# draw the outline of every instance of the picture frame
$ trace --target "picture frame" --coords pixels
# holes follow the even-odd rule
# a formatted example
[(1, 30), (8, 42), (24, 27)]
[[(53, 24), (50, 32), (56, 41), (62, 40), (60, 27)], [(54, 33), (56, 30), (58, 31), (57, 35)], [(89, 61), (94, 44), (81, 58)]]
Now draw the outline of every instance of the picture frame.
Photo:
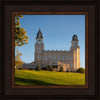
[[(97, 23), (99, 24), (98, 20), (100, 19), (99, 8), (99, 2), (95, 1), (94, 2), (91, 0), (90, 2), (88, 1), (83, 1), (79, 0), (82, 2), (72, 0), (72, 2), (63, 0), (64, 1), (58, 0), (60, 1), (55, 0), (55, 1), (31, 1), (30, 0), (28, 1), (24, 0), (20, 1), (15, 0), (17, 1), (2, 1), (2, 19), (1, 21), (2, 25), (1, 32), (3, 33), (2, 36), (3, 37), (2, 40), (3, 41), (2, 46), (2, 59), (1, 59), (3, 67), (0, 67), (1, 69), (1, 99), (16, 99), (14, 100), (20, 99), (24, 99), (22, 98), (29, 99), (52, 99), (56, 99), (58, 98), (62, 100), (63, 99), (81, 99), (79, 100), (85, 99), (89, 99), (91, 98), (95, 100), (99, 98), (100, 97), (99, 78), (100, 78), (99, 69), (98, 56), (99, 50), (98, 45), (99, 47), (99, 37), (98, 32), (100, 31), (98, 26)], [(13, 88), (15, 87), (11, 85), (14, 81), (15, 80), (12, 81), (14, 73), (13, 72), (13, 67), (10, 66), (14, 65), (14, 62), (12, 62), (13, 58), (13, 52), (12, 54), (13, 49), (12, 47), (14, 39), (12, 34), (11, 34), (13, 29), (12, 26), (12, 12), (54, 12), (55, 15), (55, 12), (88, 12), (88, 24), (85, 26), (87, 30), (85, 31), (88, 32), (88, 37), (87, 35), (88, 42), (86, 45), (88, 48), (86, 55), (88, 55), (88, 58), (86, 58), (88, 61), (86, 72), (88, 72), (87, 75), (86, 79), (88, 79), (88, 81), (87, 88), (80, 88), (76, 87), (76, 88), (71, 87), (63, 88), (52, 88), (54, 87), (48, 88), (28, 88), (30, 87), (24, 88), (19, 88), (21, 87)]]

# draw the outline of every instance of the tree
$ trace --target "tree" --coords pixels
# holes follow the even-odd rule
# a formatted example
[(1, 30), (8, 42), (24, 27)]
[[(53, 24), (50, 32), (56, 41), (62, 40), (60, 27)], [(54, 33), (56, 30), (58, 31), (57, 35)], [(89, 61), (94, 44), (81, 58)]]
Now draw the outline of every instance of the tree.
[(81, 73), (85, 73), (85, 69), (83, 68), (78, 68), (77, 72)]
[(58, 71), (63, 72), (63, 67), (60, 67), (60, 70)]
[(37, 64), (36, 70), (39, 71), (41, 70), (41, 68), (39, 64)]
[(17, 53), (15, 57), (15, 66), (18, 66), (23, 64), (25, 62), (22, 62), (20, 56), (23, 56), (21, 55), (23, 54), (18, 52), (20, 51), (16, 50), (16, 54)]
[(47, 65), (46, 70), (49, 70), (50, 66), (48, 66)]
[(53, 66), (50, 66), (49, 71), (53, 71)]
[(15, 15), (15, 47), (18, 46), (23, 46), (24, 44), (28, 44), (28, 39), (29, 39), (27, 35), (26, 34), (27, 32), (23, 29), (25, 28), (21, 28), (20, 25), (20, 18), (24, 18), (23, 17), (22, 15)]
[(67, 72), (69, 72), (68, 68), (67, 67)]

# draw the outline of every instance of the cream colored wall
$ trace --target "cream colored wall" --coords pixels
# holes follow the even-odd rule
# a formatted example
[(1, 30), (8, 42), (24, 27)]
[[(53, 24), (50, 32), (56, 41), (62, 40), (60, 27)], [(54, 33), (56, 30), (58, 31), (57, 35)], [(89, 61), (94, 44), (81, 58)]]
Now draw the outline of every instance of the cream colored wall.
[(77, 48), (77, 69), (80, 68), (80, 50), (81, 49)]
[[(78, 47), (77, 49), (68, 51), (43, 51), (41, 55), (42, 59), (37, 62), (39, 63), (41, 67), (45, 67), (52, 64), (58, 65), (58, 71), (60, 68), (59, 64), (60, 65), (63, 67), (64, 71), (67, 71), (67, 67), (69, 71), (76, 71), (79, 67), (80, 69), (80, 50)], [(33, 67), (29, 65), (31, 64), (26, 64), (22, 67), (27, 68), (28, 68), (30, 67), (28, 66)], [(53, 59), (53, 57), (55, 54), (55, 59)], [(47, 56), (47, 58), (45, 61), (45, 56)], [(62, 56), (64, 56), (64, 59), (62, 59)], [(51, 55), (51, 60), (49, 59), (50, 57)], [(68, 56), (68, 59), (65, 58)], [(60, 55), (60, 59), (58, 59), (59, 57)], [(71, 57), (72, 55), (72, 59), (70, 59)], [(35, 63), (37, 63), (36, 61)], [(36, 55), (35, 56), (36, 58)]]
[(80, 49), (78, 48), (74, 50), (73, 49), (74, 61), (74, 71), (77, 71), (78, 68), (80, 68)]
[[(44, 44), (38, 45), (40, 44), (35, 44), (35, 62), (37, 62), (37, 57), (39, 57), (38, 60), (40, 64), (44, 66), (51, 65), (57, 65), (59, 61), (62, 66), (63, 66), (64, 70), (68, 68), (69, 71), (76, 71), (79, 67), (80, 69), (80, 52), (79, 48), (73, 48), (75, 49), (70, 48), (72, 49), (68, 51), (64, 50), (66, 51), (59, 50), (61, 51), (55, 50), (57, 51), (51, 50), (52, 51), (48, 50), (46, 50), (48, 51), (44, 50)], [(67, 57), (68, 55), (68, 59), (66, 59)], [(42, 49), (42, 53), (41, 51)], [(72, 60), (71, 58), (72, 56)]]
[[(69, 71), (70, 70), (72, 69), (70, 68), (72, 64), (72, 67), (74, 62), (73, 55), (73, 51), (44, 51), (42, 55), (42, 64), (46, 65), (50, 65), (55, 64), (55, 65), (59, 64), (60, 61), (60, 64), (64, 67), (65, 66), (64, 71), (66, 69), (67, 71), (67, 67)], [(68, 59), (66, 59), (67, 57), (68, 55)], [(46, 55), (46, 60), (45, 58)], [(60, 60), (59, 58), (60, 55)], [(72, 55), (72, 60), (71, 58)], [(50, 58), (51, 56), (51, 60)], [(54, 56), (55, 56), (55, 57), (54, 58)], [(62, 57), (63, 57), (63, 58), (62, 59)], [(64, 64), (65, 64), (66, 65), (64, 65)]]

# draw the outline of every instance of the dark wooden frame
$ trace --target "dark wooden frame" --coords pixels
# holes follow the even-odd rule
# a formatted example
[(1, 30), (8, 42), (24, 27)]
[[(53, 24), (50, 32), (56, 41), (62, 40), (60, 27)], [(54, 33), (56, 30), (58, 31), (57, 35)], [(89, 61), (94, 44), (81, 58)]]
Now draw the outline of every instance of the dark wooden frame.
[[(24, 98), (28, 100), (31, 99), (39, 99), (40, 97), (40, 100), (54, 99), (54, 100), (58, 98), (59, 99), (81, 99), (79, 100), (86, 99), (94, 99), (92, 100), (100, 99), (100, 89), (99, 84), (100, 82), (99, 77), (100, 79), (99, 61), (97, 58), (99, 55), (99, 49), (100, 51), (99, 44), (100, 46), (99, 39), (99, 35), (98, 33), (100, 32), (99, 27), (100, 26), (96, 24), (99, 24), (100, 18), (99, 20), (100, 15), (99, 10), (100, 12), (99, 3), (97, 0), (96, 1), (92, 0), (87, 1), (79, 0), (82, 2), (70, 0), (73, 2), (63, 0), (61, 1), (62, 0), (56, 1), (58, 0), (52, 1), (51, 0), (45, 1), (41, 1), (39, 0), (39, 2), (35, 1), (32, 1), (28, 0), (28, 3), (26, 0), (17, 2), (16, 1), (9, 1), (1, 2), (2, 4), (2, 18), (1, 23), (2, 21), (2, 28), (1, 26), (2, 32), (1, 30), (2, 36), (2, 66), (0, 66), (1, 72), (1, 83), (0, 87), (1, 93), (1, 98), (2, 100), (7, 99), (13, 100), (22, 99)], [(13, 63), (12, 60), (12, 41), (13, 41), (11, 36), (12, 30), (12, 12), (25, 12), (23, 11), (30, 12), (55, 12), (88, 12), (88, 24), (89, 22), (88, 30), (87, 30), (89, 34), (88, 35), (88, 51), (89, 49), (88, 56), (88, 80), (88, 88), (44, 88), (12, 88), (12, 79), (11, 77), (13, 72), (12, 71), (11, 67)]]

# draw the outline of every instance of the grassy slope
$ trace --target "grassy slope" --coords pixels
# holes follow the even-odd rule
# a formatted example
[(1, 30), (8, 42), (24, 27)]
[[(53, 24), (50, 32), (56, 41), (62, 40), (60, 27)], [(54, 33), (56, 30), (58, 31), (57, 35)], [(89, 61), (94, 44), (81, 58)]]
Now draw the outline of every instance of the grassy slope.
[(60, 72), (44, 71), (35, 71), (31, 70), (33, 71), (25, 70), (15, 70), (15, 84), (18, 85), (85, 85), (85, 74), (74, 73)]

